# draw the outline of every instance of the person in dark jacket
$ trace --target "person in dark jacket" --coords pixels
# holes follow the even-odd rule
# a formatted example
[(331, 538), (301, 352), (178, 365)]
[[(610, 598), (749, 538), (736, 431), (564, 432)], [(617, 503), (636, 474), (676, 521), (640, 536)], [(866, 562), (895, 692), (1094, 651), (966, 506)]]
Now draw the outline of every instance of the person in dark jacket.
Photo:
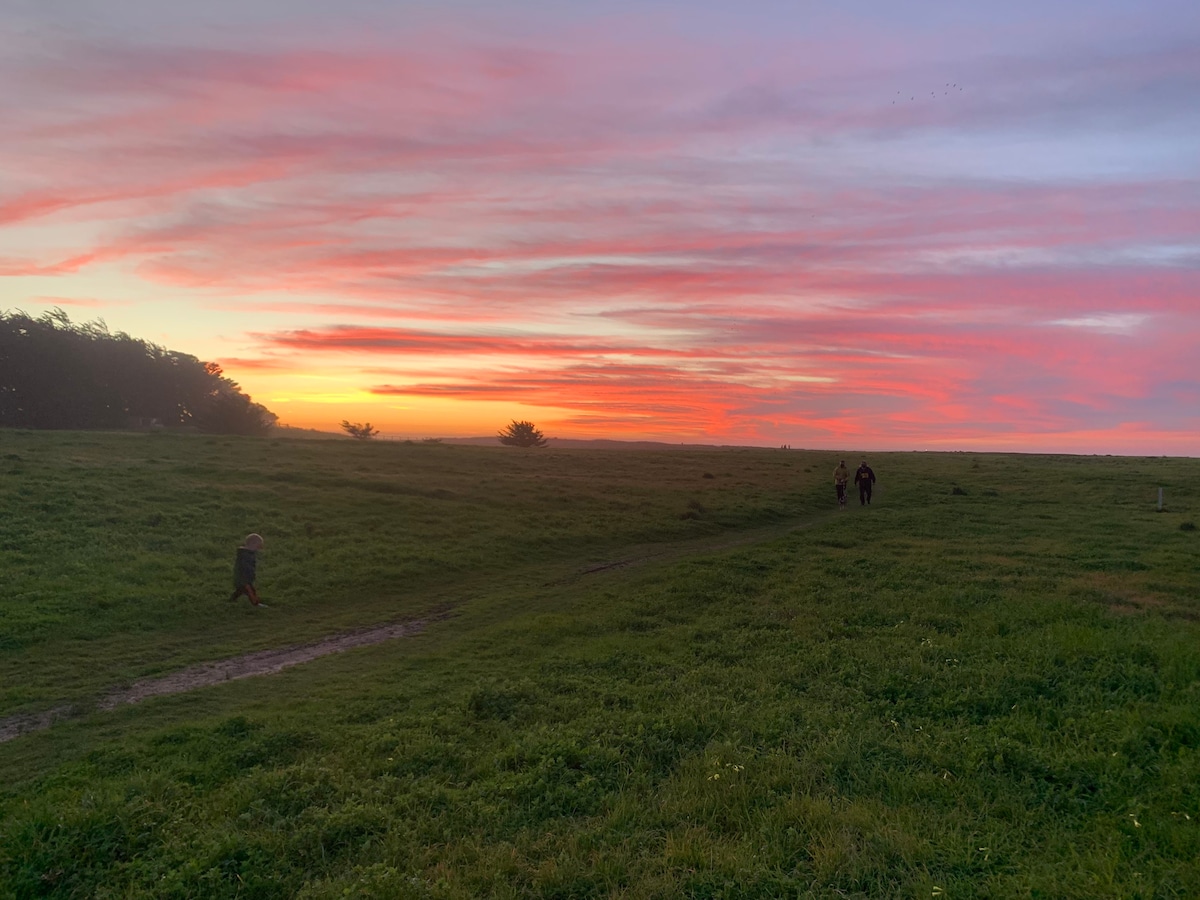
[(234, 601), (246, 595), (254, 606), (266, 606), (261, 602), (255, 587), (257, 559), (256, 553), (263, 548), (264, 542), (262, 536), (252, 532), (245, 540), (242, 546), (237, 549), (233, 573), (234, 590), (229, 600)]
[(869, 505), (871, 502), (872, 490), (872, 486), (876, 479), (874, 472), (867, 464), (864, 460), (856, 471), (854, 478), (855, 483), (858, 485), (860, 497), (860, 505)]

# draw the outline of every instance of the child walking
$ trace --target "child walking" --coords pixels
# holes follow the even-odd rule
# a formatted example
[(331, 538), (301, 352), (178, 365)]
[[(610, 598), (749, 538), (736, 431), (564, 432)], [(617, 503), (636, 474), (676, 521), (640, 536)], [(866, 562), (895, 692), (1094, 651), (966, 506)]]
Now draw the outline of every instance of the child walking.
[(844, 460), (842, 460), (833, 472), (837, 500), (839, 509), (846, 507), (846, 490), (850, 475), (849, 471)]
[(264, 542), (260, 534), (252, 533), (245, 540), (242, 546), (237, 549), (233, 573), (234, 590), (230, 598), (231, 601), (236, 601), (243, 595), (248, 597), (254, 606), (265, 606), (260, 600), (254, 584), (256, 575), (257, 553), (263, 548)]

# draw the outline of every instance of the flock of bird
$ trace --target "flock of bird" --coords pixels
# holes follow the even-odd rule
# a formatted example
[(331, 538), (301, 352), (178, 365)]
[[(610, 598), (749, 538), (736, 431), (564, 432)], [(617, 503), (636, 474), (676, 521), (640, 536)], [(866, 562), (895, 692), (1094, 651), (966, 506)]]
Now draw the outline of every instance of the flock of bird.
[[(945, 86), (946, 90), (942, 91), (944, 95), (948, 95), (952, 89), (956, 89), (961, 92), (964, 89), (956, 83), (947, 83)], [(936, 97), (936, 91), (930, 91), (930, 97)], [(915, 100), (915, 95), (910, 96), (910, 101)], [(902, 91), (897, 91), (898, 96), (902, 95)], [(896, 101), (893, 99), (892, 104), (894, 105)]]

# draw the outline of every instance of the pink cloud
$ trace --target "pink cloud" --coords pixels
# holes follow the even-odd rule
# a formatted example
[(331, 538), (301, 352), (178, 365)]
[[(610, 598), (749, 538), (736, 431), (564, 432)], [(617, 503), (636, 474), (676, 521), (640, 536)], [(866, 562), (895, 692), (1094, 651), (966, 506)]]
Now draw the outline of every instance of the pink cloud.
[(266, 371), (289, 372), (295, 370), (294, 363), (286, 360), (267, 358), (226, 357), (216, 360), (217, 364), (227, 371), (245, 370), (254, 371)]
[[(924, 62), (884, 54), (871, 74), (838, 62), (834, 51), (769, 56), (734, 71), (741, 47), (615, 41), (604, 33), (572, 45), (494, 45), (419, 33), (394, 47), (366, 41), (356, 50), (72, 46), (74, 66), (10, 61), (36, 89), (22, 105), (4, 100), (9, 131), (0, 163), (12, 175), (0, 197), (0, 230), (90, 224), (86, 247), (69, 234), (0, 263), (0, 275), (81, 279), (102, 262), (147, 281), (193, 289), (211, 311), (256, 297), (256, 311), (278, 315), (279, 326), (250, 335), (267, 353), (228, 361), (250, 371), (360, 360), (366, 387), (380, 368), (406, 374), (375, 391), (459, 399), (495, 398), (575, 411), (563, 424), (598, 431), (622, 416), (681, 435), (702, 433), (768, 440), (790, 428), (827, 436), (968, 439), (992, 433), (1116, 433), (1153, 408), (1159, 431), (1183, 428), (1188, 420), (1172, 406), (1198, 393), (1193, 353), (1200, 340), (1200, 183), (1185, 173), (1138, 169), (1047, 176), (1051, 163), (1031, 158), (1028, 178), (938, 172), (947, 144), (985, 155), (996, 141), (1018, 150), (1056, 116), (1104, 137), (1109, 92), (1149, 97), (1107, 113), (1119, 123), (1173, 129), (1200, 81), (1197, 57), (1175, 49), (979, 60), (961, 97), (896, 105), (889, 78), (918, 83), (935, 75)], [(462, 372), (442, 382), (421, 375), (422, 359)], [(908, 171), (892, 158), (930, 158)]]
[(68, 258), (45, 263), (28, 260), (0, 259), (0, 276), (15, 277), (40, 276), (54, 276), (77, 273), (86, 267), (105, 258), (112, 258), (113, 253), (96, 251), (82, 254)]
[(103, 299), (80, 297), (48, 296), (38, 296), (30, 299), (40, 304), (61, 307), (102, 308), (128, 306), (128, 301), (115, 301)]

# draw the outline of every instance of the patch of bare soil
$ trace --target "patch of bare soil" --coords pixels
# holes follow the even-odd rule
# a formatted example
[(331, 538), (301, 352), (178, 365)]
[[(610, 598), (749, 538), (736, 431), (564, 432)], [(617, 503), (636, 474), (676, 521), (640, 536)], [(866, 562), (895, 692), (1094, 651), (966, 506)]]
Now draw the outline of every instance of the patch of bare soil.
[(47, 729), (56, 722), (79, 714), (79, 710), (75, 706), (65, 705), (38, 713), (14, 715), (0, 720), (0, 742), (6, 742), (27, 733)]
[(307, 644), (262, 651), (193, 666), (165, 676), (139, 680), (128, 687), (110, 692), (102, 697), (90, 708), (75, 706), (59, 706), (41, 713), (16, 715), (0, 720), (0, 743), (28, 733), (43, 730), (60, 721), (81, 716), (94, 710), (110, 710), (119, 706), (136, 703), (151, 697), (185, 692), (198, 688), (245, 678), (269, 674), (328, 655), (418, 634), (431, 622), (447, 618), (450, 610), (442, 610), (423, 619), (389, 624), (340, 634)]

